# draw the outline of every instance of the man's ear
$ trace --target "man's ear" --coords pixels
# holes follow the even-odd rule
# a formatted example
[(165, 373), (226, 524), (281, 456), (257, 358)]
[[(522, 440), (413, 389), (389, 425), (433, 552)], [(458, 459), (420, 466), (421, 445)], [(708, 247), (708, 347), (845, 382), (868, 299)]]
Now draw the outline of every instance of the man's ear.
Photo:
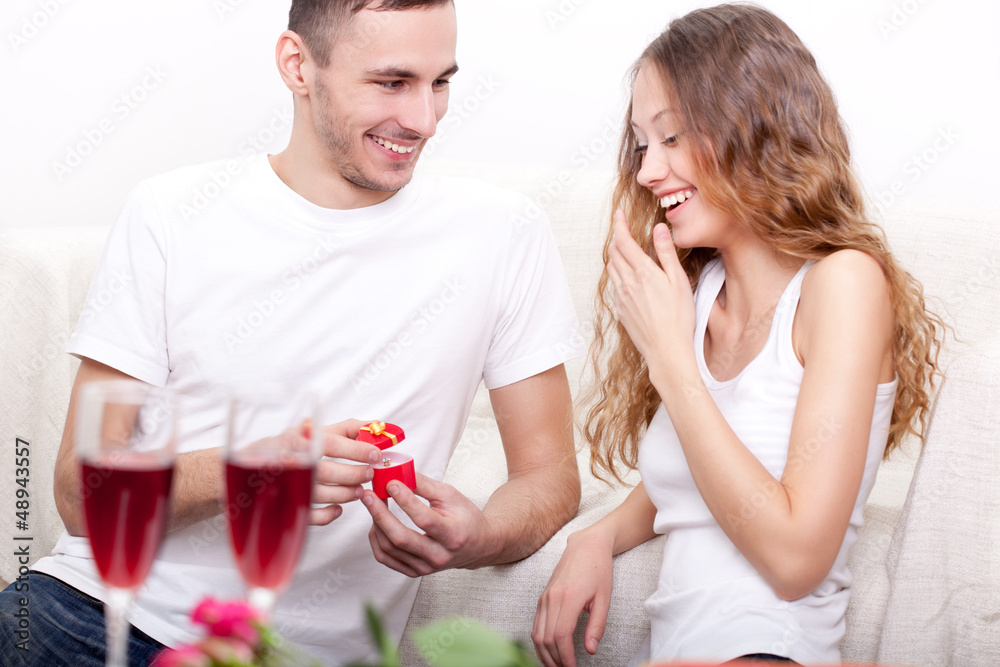
[(296, 95), (305, 97), (309, 95), (309, 87), (306, 82), (314, 63), (309, 57), (301, 36), (290, 30), (286, 30), (279, 37), (276, 47), (276, 62), (279, 73), (286, 86)]

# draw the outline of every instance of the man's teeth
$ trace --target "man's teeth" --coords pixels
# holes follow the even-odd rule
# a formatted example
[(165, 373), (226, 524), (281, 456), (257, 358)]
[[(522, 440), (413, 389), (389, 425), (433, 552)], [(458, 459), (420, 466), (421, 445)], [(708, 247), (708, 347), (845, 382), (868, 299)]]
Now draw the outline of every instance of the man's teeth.
[(662, 198), (661, 200), (661, 207), (668, 208), (676, 205), (682, 203), (693, 196), (694, 192), (693, 190), (689, 190), (672, 194)]
[(403, 147), (391, 142), (387, 141), (382, 138), (376, 136), (374, 138), (377, 143), (395, 152), (406, 154), (410, 153), (414, 150), (415, 146), (407, 147)]

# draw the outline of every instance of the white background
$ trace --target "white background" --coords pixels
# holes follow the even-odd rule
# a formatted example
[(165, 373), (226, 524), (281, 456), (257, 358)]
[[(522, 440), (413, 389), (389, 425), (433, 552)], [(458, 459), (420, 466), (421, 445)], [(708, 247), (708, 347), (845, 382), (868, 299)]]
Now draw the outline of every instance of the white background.
[[(0, 227), (111, 224), (127, 192), (141, 179), (171, 168), (256, 150), (279, 151), (284, 147), (290, 122), (291, 96), (275, 73), (273, 46), (287, 20), (288, 0), (175, 0), (151, 3), (132, 0), (4, 0), (0, 12), (0, 59), (2, 151)], [(835, 91), (851, 134), (857, 169), (871, 197), (886, 204), (946, 198), (954, 206), (997, 201), (1000, 89), (1000, 4), (994, 0), (766, 0), (762, 3), (789, 23), (812, 50)], [(671, 19), (705, 2), (670, 0), (458, 0), (460, 72), (453, 83), (450, 115), (424, 159), (547, 165), (555, 169), (610, 169), (615, 148), (605, 138), (617, 135), (623, 109), (625, 72), (644, 47)]]

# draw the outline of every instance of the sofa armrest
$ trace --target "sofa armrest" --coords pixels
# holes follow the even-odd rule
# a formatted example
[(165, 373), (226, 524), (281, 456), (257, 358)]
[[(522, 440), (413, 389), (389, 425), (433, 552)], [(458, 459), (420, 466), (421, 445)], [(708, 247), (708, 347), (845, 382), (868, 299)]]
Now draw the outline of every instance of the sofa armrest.
[[(79, 361), (65, 353), (65, 345), (78, 320), (108, 229), (80, 227), (36, 230), (19, 229), (0, 232), (0, 362), (0, 432), (4, 455), (0, 457), (0, 506), (8, 511), (0, 525), (0, 540), (5, 545), (28, 546), (27, 564), (10, 557), (0, 559), (0, 578), (7, 582), (16, 579), (21, 568), (48, 554), (64, 528), (55, 506), (53, 491), (54, 462), (60, 444), (71, 388)], [(11, 516), (17, 502), (22, 500), (23, 518)], [(27, 456), (13, 456), (16, 444)], [(19, 499), (16, 492), (23, 489), (27, 496)]]

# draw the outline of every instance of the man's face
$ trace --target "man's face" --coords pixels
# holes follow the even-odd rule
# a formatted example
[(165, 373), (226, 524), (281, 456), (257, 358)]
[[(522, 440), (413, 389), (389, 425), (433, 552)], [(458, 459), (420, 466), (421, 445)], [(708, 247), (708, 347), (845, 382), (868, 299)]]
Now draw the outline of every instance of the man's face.
[(330, 65), (316, 73), (312, 114), (324, 155), (343, 179), (357, 188), (383, 192), (395, 192), (408, 183), (422, 148), (447, 110), (449, 95), (449, 80), (456, 70), (456, 20), (453, 3), (428, 8), (379, 12), (366, 9), (355, 15), (349, 31), (334, 45)]

